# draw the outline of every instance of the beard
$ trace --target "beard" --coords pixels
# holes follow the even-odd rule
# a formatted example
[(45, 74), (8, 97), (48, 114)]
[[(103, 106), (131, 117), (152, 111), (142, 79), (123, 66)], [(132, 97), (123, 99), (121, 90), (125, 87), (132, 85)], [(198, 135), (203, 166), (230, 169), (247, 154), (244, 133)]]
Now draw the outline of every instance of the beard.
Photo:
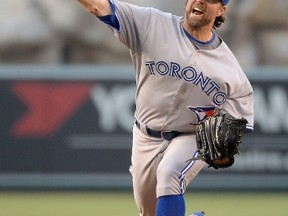
[(198, 29), (212, 24), (210, 23), (214, 21), (213, 20), (206, 17), (202, 17), (201, 19), (194, 19), (194, 18), (190, 16), (192, 15), (190, 13), (186, 13), (185, 19), (186, 19), (188, 24), (191, 28)]

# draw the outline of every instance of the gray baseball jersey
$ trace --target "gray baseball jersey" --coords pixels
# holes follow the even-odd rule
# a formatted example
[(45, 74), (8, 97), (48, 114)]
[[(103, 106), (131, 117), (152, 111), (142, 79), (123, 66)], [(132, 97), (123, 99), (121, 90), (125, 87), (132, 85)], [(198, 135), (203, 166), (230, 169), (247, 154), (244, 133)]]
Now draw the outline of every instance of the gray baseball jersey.
[[(204, 166), (204, 162), (200, 161), (187, 161), (197, 149), (194, 134), (196, 125), (206, 117), (215, 113), (229, 113), (235, 117), (243, 116), (248, 120), (247, 129), (253, 130), (253, 90), (247, 78), (243, 72), (236, 59), (225, 43), (214, 33), (213, 40), (217, 42), (215, 47), (210, 45), (205, 49), (206, 44), (190, 38), (182, 27), (183, 18), (151, 8), (145, 8), (118, 1), (110, 0), (119, 24), (117, 28), (111, 27), (115, 36), (129, 48), (135, 69), (136, 85), (136, 106), (135, 117), (141, 125), (140, 130), (134, 126), (133, 133), (132, 164), (131, 171), (133, 178), (134, 193), (136, 202), (142, 215), (154, 215), (156, 201), (156, 197), (167, 195), (184, 193), (186, 186)], [(157, 131), (178, 131), (187, 133), (170, 141), (149, 137), (145, 131), (146, 126)]]
[(207, 111), (213, 107), (217, 108), (220, 112), (227, 112), (236, 117), (244, 116), (248, 121), (248, 129), (253, 129), (253, 109), (252, 88), (248, 80), (231, 51), (223, 41), (217, 49), (209, 50), (197, 50), (187, 36), (181, 25), (183, 18), (159, 11), (159, 10), (151, 8), (144, 8), (118, 1), (114, 1), (116, 8), (116, 15), (120, 24), (120, 30), (113, 29), (115, 36), (129, 48), (135, 69), (137, 90), (136, 95), (136, 108), (135, 117), (141, 122), (156, 130), (160, 130), (169, 131), (173, 130), (182, 131), (195, 131), (195, 125), (205, 117)]

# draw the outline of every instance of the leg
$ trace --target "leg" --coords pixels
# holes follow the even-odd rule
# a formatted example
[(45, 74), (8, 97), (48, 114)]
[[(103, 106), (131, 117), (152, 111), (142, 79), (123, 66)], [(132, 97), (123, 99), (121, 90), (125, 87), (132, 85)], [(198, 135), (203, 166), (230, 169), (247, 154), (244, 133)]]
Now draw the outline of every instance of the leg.
[[(187, 135), (183, 136), (180, 136), (173, 139), (166, 150), (164, 155), (158, 167), (157, 172), (157, 194), (159, 206), (158, 204), (157, 209), (157, 216), (185, 216), (185, 204), (184, 200), (183, 195), (189, 183), (200, 171), (206, 164), (202, 161), (195, 161), (187, 162), (187, 160), (191, 159), (197, 151), (195, 136), (191, 135)], [(180, 205), (182, 209), (177, 211), (177, 214), (170, 212), (172, 211), (165, 212), (164, 208), (165, 209), (175, 208), (179, 207)], [(173, 198), (169, 197), (174, 194)], [(166, 200), (168, 196), (170, 200)]]
[(141, 216), (155, 216), (155, 212), (157, 200), (156, 193), (156, 171), (159, 163), (162, 158), (163, 153), (164, 149), (168, 146), (168, 142), (157, 139), (151, 139), (146, 135), (141, 132), (137, 127), (133, 127), (133, 134), (132, 161), (132, 165), (130, 171), (132, 175), (133, 179), (133, 186), (134, 198)]
[(157, 206), (156, 211), (156, 215), (159, 216), (167, 216), (171, 215), (176, 216), (184, 216), (185, 214), (185, 204), (184, 197), (181, 193), (181, 195), (177, 195), (163, 196), (158, 198)]

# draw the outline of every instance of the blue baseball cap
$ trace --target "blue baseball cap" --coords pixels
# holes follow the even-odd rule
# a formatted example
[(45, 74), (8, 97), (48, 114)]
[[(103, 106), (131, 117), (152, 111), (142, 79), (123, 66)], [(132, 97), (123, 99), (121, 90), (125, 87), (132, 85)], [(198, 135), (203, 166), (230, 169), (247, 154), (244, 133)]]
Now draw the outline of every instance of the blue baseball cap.
[(222, 3), (225, 5), (227, 5), (229, 1), (230, 0), (222, 0)]

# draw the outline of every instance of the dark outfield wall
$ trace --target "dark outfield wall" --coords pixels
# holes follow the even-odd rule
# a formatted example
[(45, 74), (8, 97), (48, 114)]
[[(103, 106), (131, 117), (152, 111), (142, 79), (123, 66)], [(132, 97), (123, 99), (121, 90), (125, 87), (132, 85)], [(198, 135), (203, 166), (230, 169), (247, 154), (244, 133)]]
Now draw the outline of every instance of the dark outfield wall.
[[(66, 188), (131, 187), (131, 181), (128, 169), (130, 164), (131, 130), (133, 122), (134, 98), (134, 84), (133, 69), (128, 66), (111, 67), (91, 66), (64, 66), (54, 67), (32, 66), (8, 66), (0, 68), (0, 184), (0, 188), (38, 187)], [(205, 169), (191, 185), (197, 188), (217, 188), (279, 189), (288, 189), (288, 119), (287, 115), (288, 99), (288, 68), (256, 68), (247, 72), (255, 91), (255, 133), (246, 136), (241, 147), (241, 154), (237, 157), (234, 166), (226, 170), (216, 171), (211, 168)]]

